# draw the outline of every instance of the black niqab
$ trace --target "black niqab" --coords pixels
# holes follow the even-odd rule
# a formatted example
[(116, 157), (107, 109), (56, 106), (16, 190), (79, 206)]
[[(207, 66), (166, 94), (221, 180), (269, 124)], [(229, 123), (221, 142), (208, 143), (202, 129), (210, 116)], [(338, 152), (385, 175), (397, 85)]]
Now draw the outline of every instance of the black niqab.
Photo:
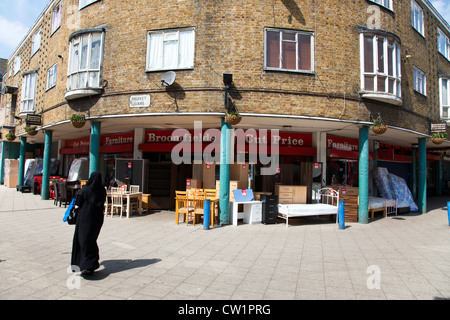
[(103, 223), (104, 217), (103, 211), (106, 198), (106, 191), (102, 184), (102, 177), (100, 172), (93, 172), (85, 186), (79, 191), (76, 198), (75, 205), (79, 207), (77, 221), (75, 229), (72, 250), (72, 258), (71, 260), (72, 266), (78, 266), (81, 271), (86, 270), (96, 270), (99, 266), (99, 249), (97, 244), (97, 240)]

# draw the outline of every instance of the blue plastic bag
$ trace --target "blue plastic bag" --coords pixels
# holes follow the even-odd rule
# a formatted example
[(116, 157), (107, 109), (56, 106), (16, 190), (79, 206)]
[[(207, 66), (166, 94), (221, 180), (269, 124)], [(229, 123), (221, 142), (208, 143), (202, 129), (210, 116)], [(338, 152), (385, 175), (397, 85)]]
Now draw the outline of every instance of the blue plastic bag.
[(63, 219), (63, 222), (67, 222), (67, 219), (70, 213), (71, 209), (75, 206), (75, 202), (76, 198), (73, 198), (67, 209), (65, 213), (65, 215)]

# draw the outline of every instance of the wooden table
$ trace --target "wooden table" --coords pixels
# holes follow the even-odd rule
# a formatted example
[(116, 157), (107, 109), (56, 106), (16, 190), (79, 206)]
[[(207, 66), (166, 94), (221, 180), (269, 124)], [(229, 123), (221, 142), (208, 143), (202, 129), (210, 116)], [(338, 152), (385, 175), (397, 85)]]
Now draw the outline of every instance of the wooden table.
[[(127, 218), (129, 218), (130, 214), (131, 203), (131, 199), (137, 198), (136, 199), (138, 200), (139, 204), (139, 214), (143, 213), (142, 212), (142, 192), (137, 192), (133, 193), (127, 192), (122, 192), (122, 197), (126, 198), (127, 202), (126, 213), (127, 211)], [(109, 190), (107, 193), (107, 196), (111, 198), (112, 201), (112, 194)], [(111, 205), (111, 216), (113, 213), (113, 209)]]

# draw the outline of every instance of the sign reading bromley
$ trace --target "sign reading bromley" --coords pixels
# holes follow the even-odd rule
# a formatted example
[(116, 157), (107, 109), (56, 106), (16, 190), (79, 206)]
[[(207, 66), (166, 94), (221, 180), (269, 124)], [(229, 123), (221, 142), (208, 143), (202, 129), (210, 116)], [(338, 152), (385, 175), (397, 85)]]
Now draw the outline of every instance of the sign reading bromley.
[[(218, 129), (211, 129), (203, 130), (201, 121), (194, 121), (194, 132), (184, 129), (178, 129), (174, 130), (170, 138), (170, 142), (179, 142), (172, 148), (171, 157), (173, 164), (191, 164), (192, 154), (194, 154), (194, 164), (200, 164), (204, 161), (209, 163), (214, 162), (221, 163), (220, 141), (222, 132)], [(245, 163), (245, 154), (247, 147), (249, 151), (249, 163), (257, 163), (259, 157), (259, 162), (264, 165), (270, 166), (261, 168), (261, 175), (271, 175), (276, 174), (279, 163), (279, 146), (281, 139), (279, 135), (279, 130), (267, 130), (261, 129), (257, 132), (253, 129), (244, 130), (240, 129), (227, 129), (225, 135), (233, 144), (236, 138), (237, 154), (237, 163), (241, 164)], [(234, 160), (234, 149), (232, 146), (225, 155), (225, 164), (232, 164)], [(205, 148), (203, 142), (211, 142)], [(156, 139), (156, 135), (148, 138), (151, 139)], [(300, 142), (296, 140), (297, 145)]]

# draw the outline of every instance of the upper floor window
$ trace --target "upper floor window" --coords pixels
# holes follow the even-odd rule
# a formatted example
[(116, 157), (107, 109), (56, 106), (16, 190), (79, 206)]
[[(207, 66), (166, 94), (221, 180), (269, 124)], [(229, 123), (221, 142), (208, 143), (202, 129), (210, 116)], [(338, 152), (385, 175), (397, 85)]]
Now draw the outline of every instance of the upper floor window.
[(450, 43), (449, 39), (442, 30), (438, 28), (438, 51), (443, 55), (449, 60), (450, 60)]
[(370, 0), (370, 1), (378, 4), (387, 8), (391, 10), (393, 10), (393, 7), (392, 0)]
[[(371, 98), (386, 100), (386, 102), (397, 104), (401, 103), (401, 87), (400, 46), (396, 39), (387, 35), (367, 34), (362, 33), (361, 36), (361, 67), (362, 71), (361, 82), (361, 86), (364, 93), (371, 93)], [(384, 96), (382, 98), (380, 94)]]
[(426, 77), (425, 73), (418, 68), (414, 66), (413, 70), (414, 90), (424, 95), (426, 95)]
[(36, 88), (37, 70), (26, 73), (23, 77), (22, 88), (21, 108), (20, 113), (34, 113), (35, 109), (35, 98)]
[(148, 32), (147, 56), (146, 67), (146, 71), (162, 70), (185, 69), (192, 69), (194, 66), (195, 40), (195, 28), (185, 28), (183, 29), (175, 29), (159, 31), (152, 31)]
[(313, 51), (314, 45), (314, 38), (313, 33), (308, 32), (273, 29), (265, 29), (265, 70), (280, 70), (289, 71), (310, 72), (314, 72), (314, 56)]
[(413, 0), (411, 0), (411, 9), (412, 25), (423, 37), (424, 35), (424, 26), (423, 11), (421, 7)]
[(95, 2), (100, 1), (98, 0), (79, 0), (79, 9), (81, 9)]
[(61, 1), (54, 7), (52, 15), (52, 19), (51, 34), (52, 34), (61, 26), (62, 16), (62, 1)]
[(82, 89), (100, 89), (101, 74), (103, 59), (104, 33), (102, 28), (98, 31), (90, 29), (88, 32), (79, 32), (72, 36), (71, 37), (69, 43), (69, 59), (67, 91)]
[(21, 54), (19, 53), (14, 59), (14, 75), (15, 75), (19, 72), (21, 64)]
[(444, 77), (439, 79), (440, 87), (440, 113), (441, 119), (450, 120), (450, 116), (449, 112), (450, 106), (450, 78), (444, 78)]
[(39, 30), (34, 34), (32, 38), (31, 55), (32, 56), (39, 50), (41, 42), (41, 29), (43, 28), (39, 28)]
[(57, 66), (57, 64), (52, 65), (47, 71), (47, 77), (46, 90), (47, 90), (54, 87), (56, 84)]

